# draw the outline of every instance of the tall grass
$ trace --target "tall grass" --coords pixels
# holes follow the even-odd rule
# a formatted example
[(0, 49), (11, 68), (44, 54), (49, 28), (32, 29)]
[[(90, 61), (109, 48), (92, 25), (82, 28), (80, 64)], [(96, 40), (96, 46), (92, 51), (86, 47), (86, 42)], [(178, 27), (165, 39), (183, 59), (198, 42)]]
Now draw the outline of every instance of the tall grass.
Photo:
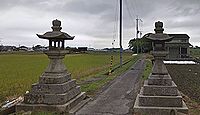
[(150, 59), (146, 59), (145, 62), (145, 67), (142, 77), (143, 77), (143, 81), (144, 80), (148, 79), (149, 76), (152, 71), (152, 65), (153, 67), (151, 60)]
[[(29, 55), (23, 54), (2, 54), (4, 55), (0, 55), (0, 102), (7, 99), (8, 98), (10, 98), (21, 95), (25, 93), (25, 91), (30, 90), (32, 84), (38, 81), (39, 76), (40, 76), (45, 69), (49, 61), (46, 55), (40, 54)], [(89, 54), (82, 54), (66, 55), (64, 62), (69, 72), (72, 73), (72, 78), (76, 78), (78, 81), (98, 72), (104, 70), (108, 69), (110, 65), (110, 59), (111, 53), (91, 53)], [(114, 53), (114, 62), (113, 60), (114, 65), (118, 64), (119, 62), (119, 57), (117, 53)], [(124, 53), (124, 60), (131, 58), (131, 54), (129, 53)]]
[(190, 52), (190, 53), (192, 57), (200, 59), (200, 49), (192, 49), (191, 47)]

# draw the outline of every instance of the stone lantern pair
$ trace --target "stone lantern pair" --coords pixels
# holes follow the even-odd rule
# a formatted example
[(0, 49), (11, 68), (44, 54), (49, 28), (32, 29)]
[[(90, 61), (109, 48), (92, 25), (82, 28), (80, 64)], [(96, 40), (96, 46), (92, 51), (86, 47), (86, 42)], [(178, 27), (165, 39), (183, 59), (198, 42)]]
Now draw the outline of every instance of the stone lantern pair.
[(80, 87), (76, 85), (76, 80), (72, 79), (71, 80), (71, 75), (67, 70), (63, 62), (63, 58), (64, 58), (66, 53), (68, 53), (63, 49), (65, 48), (64, 44), (65, 40), (71, 40), (75, 39), (66, 33), (64, 32), (59, 31), (62, 29), (61, 25), (61, 21), (60, 21), (56, 19), (52, 21), (53, 26), (52, 27), (53, 31), (47, 32), (45, 34), (41, 35), (36, 35), (40, 38), (49, 40), (49, 50), (44, 52), (48, 57), (50, 60), (50, 62), (47, 68), (44, 73), (40, 76), (39, 81), (39, 82), (32, 85), (32, 88), (30, 92), (24, 95), (24, 101), (21, 103), (17, 105), (16, 110), (19, 111), (23, 110), (24, 111), (50, 111), (62, 113), (67, 114), (70, 110), (71, 109), (83, 100), (84, 100), (86, 96), (85, 93), (80, 91)]
[(143, 115), (174, 115), (178, 112), (184, 113), (186, 114), (188, 113), (188, 109), (184, 101), (183, 100), (181, 95), (177, 88), (177, 86), (172, 80), (170, 75), (169, 74), (163, 61), (167, 55), (168, 53), (165, 49), (165, 42), (172, 40), (173, 38), (168, 36), (167, 34), (163, 33), (164, 29), (163, 28), (163, 23), (159, 21), (155, 23), (155, 34), (151, 34), (147, 37), (145, 37), (153, 42), (153, 50), (152, 54), (154, 57), (154, 63), (151, 74), (149, 75), (148, 80), (144, 81), (144, 84), (140, 91), (140, 92), (137, 96), (134, 107), (134, 112)]

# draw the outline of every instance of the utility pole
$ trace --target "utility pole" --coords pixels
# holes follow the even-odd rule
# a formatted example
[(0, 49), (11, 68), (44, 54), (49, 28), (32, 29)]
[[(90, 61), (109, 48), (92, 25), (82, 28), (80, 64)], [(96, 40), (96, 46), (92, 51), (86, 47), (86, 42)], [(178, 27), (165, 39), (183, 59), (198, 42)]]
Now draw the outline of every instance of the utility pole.
[(123, 0), (120, 0), (120, 22), (119, 27), (120, 25), (119, 31), (120, 45), (120, 67), (122, 67), (122, 62), (123, 64), (122, 59), (122, 55), (123, 51), (122, 44), (122, 12), (123, 14), (122, 9), (122, 4), (123, 6), (122, 1)]
[(138, 38), (139, 30), (139, 26), (138, 28), (139, 24), (138, 25), (139, 21), (137, 20), (139, 20), (137, 15), (136, 22), (136, 40)]
[(138, 42), (138, 36), (139, 30), (138, 25), (139, 27), (138, 21), (139, 23), (138, 19), (139, 20), (137, 15), (136, 22), (136, 37), (137, 49), (137, 55), (139, 53)]
[[(136, 41), (137, 43), (139, 38), (138, 39), (138, 34), (142, 31), (139, 31), (139, 21), (144, 22), (142, 20), (138, 18), (138, 17), (137, 15), (136, 22)], [(137, 55), (139, 53), (139, 49), (138, 42), (137, 45)], [(141, 35), (140, 36), (141, 38)]]

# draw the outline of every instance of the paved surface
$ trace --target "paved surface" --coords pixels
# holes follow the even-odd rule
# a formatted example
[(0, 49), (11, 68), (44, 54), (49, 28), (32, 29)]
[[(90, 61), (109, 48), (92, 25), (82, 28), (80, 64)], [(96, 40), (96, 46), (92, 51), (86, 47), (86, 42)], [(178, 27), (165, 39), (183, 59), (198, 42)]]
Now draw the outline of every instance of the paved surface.
[(124, 74), (115, 79), (113, 83), (104, 91), (98, 96), (95, 100), (91, 101), (77, 112), (76, 115), (128, 115), (132, 113), (132, 110), (133, 106), (139, 86), (139, 78), (141, 75), (144, 68), (144, 60), (139, 60), (133, 67)]

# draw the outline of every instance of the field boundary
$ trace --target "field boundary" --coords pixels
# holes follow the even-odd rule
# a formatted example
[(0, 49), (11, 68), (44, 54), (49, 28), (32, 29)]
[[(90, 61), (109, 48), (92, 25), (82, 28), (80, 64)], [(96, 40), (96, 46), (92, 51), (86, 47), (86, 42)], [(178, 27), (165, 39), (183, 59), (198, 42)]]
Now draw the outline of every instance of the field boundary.
[[(111, 80), (107, 82), (101, 87), (96, 91), (95, 91), (94, 95), (91, 96), (90, 94), (91, 98), (94, 99), (96, 99), (100, 93), (101, 93), (107, 89), (109, 87), (116, 81), (119, 76), (124, 75), (127, 71), (131, 70), (133, 65), (135, 65), (135, 64), (139, 59), (140, 58), (139, 56), (136, 60), (132, 59), (127, 60), (122, 64), (125, 65), (131, 62), (132, 60), (133, 62), (128, 69), (124, 71), (118, 75), (117, 75)], [(113, 72), (118, 69), (120, 69), (120, 65), (117, 65), (114, 69), (113, 67), (114, 71)], [(111, 77), (107, 75), (109, 74), (108, 73), (107, 71), (106, 73), (103, 74), (106, 75), (108, 76), (105, 77), (103, 77), (103, 79), (106, 79), (106, 77)]]

